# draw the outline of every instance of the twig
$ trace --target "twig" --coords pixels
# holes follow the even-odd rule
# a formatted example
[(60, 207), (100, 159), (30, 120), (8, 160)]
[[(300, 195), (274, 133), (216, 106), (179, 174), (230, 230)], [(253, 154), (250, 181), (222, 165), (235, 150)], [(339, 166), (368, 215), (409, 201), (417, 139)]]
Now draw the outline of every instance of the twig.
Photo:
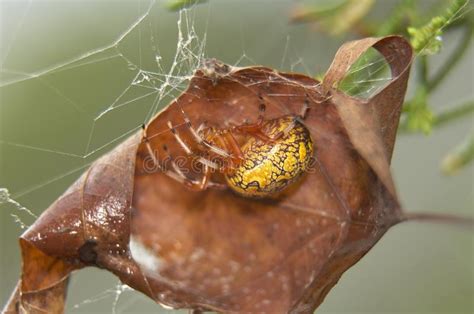
[(449, 224), (474, 230), (474, 219), (469, 217), (465, 217), (453, 215), (446, 214), (430, 213), (405, 213), (401, 220), (402, 221), (421, 221), (428, 222), (445, 224)]

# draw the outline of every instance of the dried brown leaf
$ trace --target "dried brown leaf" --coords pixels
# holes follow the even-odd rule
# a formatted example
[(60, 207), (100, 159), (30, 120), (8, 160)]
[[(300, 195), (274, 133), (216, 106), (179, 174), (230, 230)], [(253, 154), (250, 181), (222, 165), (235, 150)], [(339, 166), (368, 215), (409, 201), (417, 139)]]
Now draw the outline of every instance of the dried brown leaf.
[[(20, 289), (6, 308), (12, 311), (22, 308), (32, 312), (62, 312), (68, 273), (84, 266), (96, 266), (113, 272), (126, 284), (160, 303), (174, 307), (231, 312), (311, 312), (318, 306), (343, 273), (363, 256), (391, 226), (402, 219), (389, 166), (412, 57), (411, 47), (402, 37), (391, 36), (383, 38), (369, 38), (342, 45), (322, 84), (306, 76), (280, 72), (264, 67), (233, 68), (212, 60), (194, 75), (187, 90), (153, 119), (142, 133), (133, 136), (93, 164), (88, 171), (55, 202), (21, 238), (24, 265)], [(163, 173), (150, 156), (150, 147), (159, 160), (169, 153), (174, 159), (185, 154), (167, 125), (171, 121), (186, 143), (195, 148), (184, 116), (196, 127), (205, 122), (223, 128), (230, 124), (256, 120), (261, 99), (267, 104), (266, 119), (300, 113), (306, 100), (311, 107), (304, 122), (310, 131), (315, 145), (315, 164), (299, 182), (275, 199), (250, 199), (239, 196), (229, 190), (211, 189), (195, 193)], [(371, 46), (377, 49), (386, 59), (392, 70), (392, 81), (373, 98), (366, 100), (349, 97), (337, 90), (337, 83), (343, 79), (352, 63)], [(188, 177), (198, 179), (199, 169), (189, 168)], [(219, 181), (219, 174), (214, 174), (213, 180)], [(190, 166), (190, 159), (185, 159), (185, 166)]]

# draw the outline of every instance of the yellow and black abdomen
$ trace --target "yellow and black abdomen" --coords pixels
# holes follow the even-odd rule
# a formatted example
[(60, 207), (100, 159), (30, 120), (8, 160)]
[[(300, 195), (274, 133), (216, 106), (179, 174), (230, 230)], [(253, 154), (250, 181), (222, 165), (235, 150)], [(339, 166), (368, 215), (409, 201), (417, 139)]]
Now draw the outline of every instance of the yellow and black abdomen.
[(273, 141), (263, 141), (252, 137), (242, 146), (243, 158), (243, 162), (231, 173), (226, 175), (227, 184), (237, 193), (247, 197), (270, 197), (279, 192), (292, 183), (304, 173), (310, 165), (311, 158), (313, 154), (313, 143), (308, 129), (300, 122), (294, 119), (294, 117), (289, 116), (265, 122), (263, 129), (268, 136), (271, 137), (285, 130), (294, 123), (294, 126), (284, 135)]

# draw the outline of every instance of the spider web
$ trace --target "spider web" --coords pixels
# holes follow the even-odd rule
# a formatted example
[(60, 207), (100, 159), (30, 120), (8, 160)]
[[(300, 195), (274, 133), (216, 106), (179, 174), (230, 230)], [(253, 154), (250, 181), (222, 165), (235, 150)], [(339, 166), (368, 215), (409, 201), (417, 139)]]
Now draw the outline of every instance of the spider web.
[[(89, 21), (76, 19), (71, 11), (81, 9), (73, 4), (58, 8), (64, 19), (53, 19), (49, 28), (39, 29), (38, 41), (25, 36), (34, 34), (32, 28), (40, 26), (51, 13), (52, 7), (41, 7), (40, 1), (32, 0), (17, 4), (9, 3), (4, 12), (13, 12), (8, 33), (2, 35), (0, 91), (2, 95), (0, 108), (2, 121), (0, 137), (1, 156), (0, 205), (2, 216), (2, 249), (17, 238), (21, 229), (27, 228), (92, 162), (139, 129), (174, 98), (184, 91), (190, 79), (205, 57), (216, 57), (232, 65), (241, 66), (262, 64), (283, 71), (301, 72), (313, 77), (324, 72), (341, 42), (333, 41), (322, 50), (317, 43), (330, 40), (315, 33), (307, 34), (305, 27), (288, 27), (286, 13), (291, 3), (276, 4), (274, 10), (277, 18), (261, 22), (249, 7), (245, 11), (237, 6), (206, 4), (175, 13), (167, 11), (160, 2), (146, 1), (124, 3), (121, 10), (114, 10), (110, 4), (104, 5), (102, 9), (110, 8), (112, 12), (92, 14), (91, 21), (101, 21), (94, 26), (106, 28), (108, 36), (92, 34), (93, 29), (84, 27), (81, 33), (72, 29), (75, 22), (85, 26)], [(87, 312), (107, 310), (112, 313), (135, 312), (134, 306), (139, 302), (141, 311), (157, 311), (155, 303), (120, 283), (109, 285), (116, 280), (107, 274), (102, 285), (91, 287), (86, 283), (98, 275), (98, 270), (87, 270), (85, 275), (73, 276), (69, 291), (67, 312)], [(369, 51), (355, 64), (341, 87), (352, 95), (368, 98), (388, 83), (390, 75), (386, 61), (374, 51)], [(58, 53), (51, 47), (34, 47), (56, 30), (60, 25), (73, 25), (58, 35), (61, 39)], [(250, 27), (243, 22), (234, 23), (231, 12), (249, 14)], [(10, 292), (11, 286), (2, 287), (2, 305)], [(93, 40), (81, 42), (81, 37), (86, 31)], [(249, 36), (250, 28), (261, 29), (259, 34)], [(112, 17), (116, 13), (127, 22), (120, 23)], [(269, 43), (260, 43), (254, 38), (265, 38)], [(255, 3), (255, 13), (264, 6)], [(238, 26), (220, 28), (225, 24)], [(72, 21), (65, 21), (66, 16), (72, 17)]]

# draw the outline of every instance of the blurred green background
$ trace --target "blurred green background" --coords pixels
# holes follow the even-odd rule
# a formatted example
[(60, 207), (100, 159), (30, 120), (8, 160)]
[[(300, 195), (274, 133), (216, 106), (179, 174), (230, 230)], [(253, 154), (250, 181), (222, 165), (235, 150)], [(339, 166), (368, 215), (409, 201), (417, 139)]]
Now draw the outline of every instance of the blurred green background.
[[(112, 110), (94, 122), (96, 117), (126, 91), (117, 105), (147, 94), (150, 90), (130, 85), (138, 70), (126, 62), (126, 58), (143, 70), (167, 73), (176, 51), (178, 34), (178, 13), (169, 11), (160, 0), (152, 7), (148, 16), (113, 48), (114, 42), (148, 9), (149, 1), (35, 1), (1, 1), (0, 176), (0, 186), (8, 189), (15, 200), (39, 216), (81, 173), (85, 166), (117, 144), (114, 140), (139, 127), (145, 120), (153, 103), (153, 95), (136, 100)], [(447, 226), (411, 222), (396, 226), (355, 266), (345, 274), (320, 308), (319, 313), (472, 313), (474, 309), (474, 237), (472, 232)], [(193, 25), (202, 45), (205, 36), (204, 54), (231, 64), (248, 65), (257, 64), (314, 75), (326, 71), (338, 46), (349, 38), (329, 36), (315, 31), (310, 25), (288, 23), (294, 1), (227, 1), (219, 0), (200, 5), (183, 15), (183, 35), (188, 34)], [(399, 135), (393, 161), (393, 171), (403, 204), (411, 212), (431, 211), (473, 216), (473, 166), (468, 167), (455, 177), (444, 177), (439, 170), (440, 159), (474, 126), (470, 117), (433, 132), (429, 137), (422, 135)], [(114, 307), (117, 279), (104, 271), (90, 268), (73, 275), (69, 291), (67, 313), (138, 313), (166, 311), (135, 291), (124, 291)], [(27, 225), (35, 220), (12, 203), (0, 204), (0, 305), (4, 305), (18, 278), (21, 262), (17, 239), (23, 230), (11, 215), (16, 215)], [(454, 100), (474, 99), (474, 50), (471, 44), (466, 57), (454, 70), (448, 79), (430, 98), (435, 108), (444, 108)], [(455, 33), (444, 37), (444, 49), (431, 66), (438, 68), (460, 37)], [(393, 8), (395, 1), (378, 1), (371, 16), (382, 18)], [(179, 84), (175, 90), (161, 102), (161, 106), (178, 94), (183, 85)], [(188, 75), (191, 67), (184, 65), (178, 76)], [(159, 55), (164, 69), (156, 68), (155, 55)], [(82, 58), (86, 54), (103, 48), (101, 52)], [(56, 65), (66, 65), (55, 70)]]

